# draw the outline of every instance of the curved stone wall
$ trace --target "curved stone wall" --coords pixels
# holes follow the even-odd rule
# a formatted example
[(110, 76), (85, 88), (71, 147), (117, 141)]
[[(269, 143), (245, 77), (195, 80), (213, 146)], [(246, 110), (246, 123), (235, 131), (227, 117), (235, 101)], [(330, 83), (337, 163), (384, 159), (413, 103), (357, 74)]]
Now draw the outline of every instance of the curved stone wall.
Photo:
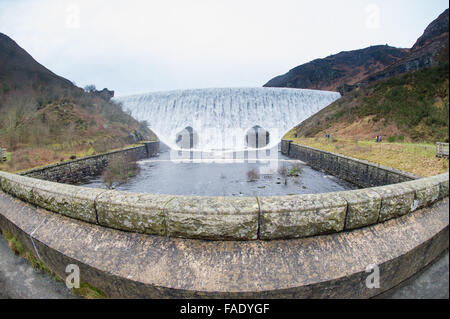
[(20, 173), (20, 175), (37, 178), (60, 183), (79, 184), (85, 181), (89, 181), (93, 177), (99, 175), (108, 164), (109, 160), (119, 154), (129, 156), (138, 160), (154, 156), (159, 152), (159, 141), (154, 141), (150, 142), (141, 142), (141, 145), (127, 148), (105, 153), (94, 155), (60, 163), (45, 166), (33, 169)]
[[(371, 188), (324, 194), (258, 197), (197, 197), (130, 193), (74, 186), (4, 172), (0, 172), (0, 232), (11, 233), (53, 271), (64, 279), (67, 264), (78, 264), (82, 280), (102, 290), (110, 297), (130, 298), (366, 298), (375, 296), (397, 285), (430, 263), (448, 248), (448, 215), (449, 173), (422, 179), (409, 178), (394, 185), (379, 185)], [(379, 265), (381, 288), (369, 289), (366, 285), (367, 265)], [(387, 174), (383, 167), (380, 176)]]
[(111, 191), (56, 183), (3, 172), (0, 172), (0, 188), (4, 191), (32, 204), (62, 215), (112, 228), (134, 232), (172, 237), (177, 237), (220, 240), (262, 240), (298, 238), (343, 231), (363, 227), (405, 215), (432, 204), (438, 200), (448, 196), (449, 186), (449, 173), (398, 184), (334, 193), (285, 196), (251, 197), (199, 197), (145, 194)]
[[(209, 241), (144, 235), (115, 230), (61, 216), (32, 206), (0, 191), (0, 231), (14, 235), (28, 251), (36, 255), (41, 261), (62, 278), (67, 278), (66, 268), (69, 263), (80, 266), (80, 280), (102, 290), (108, 297), (119, 298), (369, 298), (390, 289), (416, 273), (430, 263), (448, 248), (448, 198), (436, 203), (431, 207), (385, 222), (352, 231), (299, 239), (264, 241)], [(380, 287), (371, 289), (366, 285), (368, 265), (379, 265)]]
[(363, 160), (353, 158), (330, 152), (298, 144), (294, 144), (292, 140), (282, 140), (281, 145), (281, 150), (284, 155), (303, 161), (316, 170), (320, 170), (361, 187), (369, 187), (380, 186), (399, 183), (414, 180), (420, 178), (420, 176)]

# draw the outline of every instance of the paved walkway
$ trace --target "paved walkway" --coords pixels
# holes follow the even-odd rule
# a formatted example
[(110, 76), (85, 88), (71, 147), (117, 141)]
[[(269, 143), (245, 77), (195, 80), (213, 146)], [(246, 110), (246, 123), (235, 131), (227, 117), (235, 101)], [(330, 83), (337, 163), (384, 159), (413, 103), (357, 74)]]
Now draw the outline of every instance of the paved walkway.
[(393, 289), (377, 297), (379, 298), (388, 299), (449, 299), (449, 252), (448, 250), (436, 261), (417, 274)]
[(26, 259), (16, 256), (9, 248), (8, 244), (0, 234), (0, 299), (7, 299), (11, 298), (18, 299), (72, 299), (80, 297), (73, 294), (65, 285), (65, 283), (56, 281), (50, 278), (46, 273), (35, 270)]
[[(10, 298), (29, 299), (69, 299), (80, 298), (71, 293), (62, 282), (58, 282), (52, 279), (45, 273), (34, 270), (30, 264), (24, 259), (13, 254), (9, 248), (7, 243), (1, 235), (0, 237), (0, 299)], [(398, 299), (449, 299), (449, 253), (447, 251), (434, 263), (421, 272), (392, 290), (381, 295), (377, 298)]]

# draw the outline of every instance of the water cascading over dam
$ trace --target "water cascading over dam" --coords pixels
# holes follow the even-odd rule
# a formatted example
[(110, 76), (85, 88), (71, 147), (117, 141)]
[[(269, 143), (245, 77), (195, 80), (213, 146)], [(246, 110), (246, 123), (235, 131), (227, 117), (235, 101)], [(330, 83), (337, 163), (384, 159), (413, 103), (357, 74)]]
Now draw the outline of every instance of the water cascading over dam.
[(340, 93), (313, 90), (278, 88), (219, 88), (215, 89), (200, 89), (159, 92), (115, 98), (114, 100), (122, 103), (125, 110), (129, 109), (134, 117), (140, 121), (145, 120), (154, 133), (158, 135), (161, 141), (174, 149), (180, 149), (179, 134), (188, 127), (196, 137), (196, 142), (193, 148), (201, 150), (244, 150), (248, 145), (246, 137), (247, 132), (256, 126), (266, 130), (270, 136), (270, 143), (266, 147), (272, 147), (278, 144), (283, 136), (293, 127), (330, 104), (340, 97)]

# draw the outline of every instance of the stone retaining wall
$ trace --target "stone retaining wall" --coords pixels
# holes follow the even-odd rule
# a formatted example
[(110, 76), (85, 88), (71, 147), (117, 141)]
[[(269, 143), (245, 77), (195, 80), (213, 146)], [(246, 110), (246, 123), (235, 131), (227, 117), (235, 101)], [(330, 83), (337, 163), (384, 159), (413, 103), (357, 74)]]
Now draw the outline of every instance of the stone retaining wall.
[[(64, 279), (67, 277), (66, 268), (70, 263), (80, 266), (80, 281), (102, 290), (108, 297), (117, 298), (347, 298), (369, 298), (396, 286), (422, 269), (448, 248), (448, 198), (428, 208), (385, 222), (353, 231), (300, 239), (251, 242), (238, 241), (209, 241), (149, 236), (110, 229), (68, 218), (34, 207), (0, 192), (0, 232), (12, 234), (24, 245), (25, 249), (37, 256), (47, 267)], [(380, 287), (369, 289), (366, 284), (368, 274), (365, 269), (372, 264), (379, 265)]]
[(138, 160), (154, 156), (159, 152), (159, 142), (143, 142), (142, 145), (137, 146), (111, 152), (90, 156), (61, 163), (54, 164), (34, 169), (20, 173), (20, 175), (61, 183), (74, 184), (80, 184), (89, 180), (93, 177), (100, 175), (103, 170), (108, 164), (109, 160), (115, 156), (122, 155), (132, 156)]
[(320, 170), (361, 187), (369, 187), (380, 186), (399, 183), (414, 180), (420, 178), (419, 176), (366, 161), (348, 157), (339, 154), (333, 153), (310, 147), (293, 143), (289, 140), (282, 140), (281, 152), (285, 155), (303, 161), (316, 170)]
[(134, 232), (172, 237), (218, 240), (263, 240), (299, 238), (359, 228), (405, 215), (427, 206), (449, 195), (449, 173), (393, 185), (379, 186), (374, 188), (332, 193), (286, 196), (250, 197), (204, 197), (142, 194), (103, 190), (57, 183), (4, 172), (0, 172), (0, 189), (25, 201), (59, 214), (107, 227)]
[[(428, 206), (449, 195), (449, 173), (420, 179), (413, 175), (370, 163), (294, 144), (284, 140), (281, 147), (283, 153), (303, 160), (313, 167), (323, 169), (334, 175), (360, 185), (370, 184), (373, 188), (322, 194), (314, 194), (287, 196), (244, 197), (181, 196), (132, 193), (90, 188), (57, 183), (52, 181), (78, 181), (82, 178), (98, 172), (109, 158), (120, 152), (124, 153), (131, 152), (141, 158), (153, 155), (159, 150), (159, 142), (154, 142), (124, 150), (90, 157), (26, 172), (23, 176), (0, 172), (0, 189), (25, 201), (59, 214), (106, 227), (133, 232), (171, 237), (217, 240), (265, 240), (299, 238), (344, 231), (368, 226), (402, 216)], [(383, 185), (389, 183), (398, 183), (394, 185)], [(30, 178), (30, 175), (41, 179)]]

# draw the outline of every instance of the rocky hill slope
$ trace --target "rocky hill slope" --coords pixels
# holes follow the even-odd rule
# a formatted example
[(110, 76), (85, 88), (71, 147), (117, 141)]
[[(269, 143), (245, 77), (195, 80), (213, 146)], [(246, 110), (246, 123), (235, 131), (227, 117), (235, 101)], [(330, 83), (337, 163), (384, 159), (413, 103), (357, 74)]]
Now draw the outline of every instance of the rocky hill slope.
[(411, 49), (400, 49), (387, 46), (375, 46), (359, 50), (342, 52), (323, 59), (317, 59), (313, 61), (299, 66), (280, 76), (274, 78), (263, 86), (268, 87), (282, 87), (316, 89), (338, 91), (343, 94), (363, 85), (403, 73), (437, 65), (441, 62), (448, 59), (448, 37), (449, 13), (448, 8), (427, 27), (424, 33)]
[(0, 82), (2, 85), (0, 88), (4, 94), (12, 90), (21, 90), (38, 89), (43, 86), (48, 87), (67, 89), (68, 88), (74, 88), (74, 85), (68, 80), (55, 74), (40, 64), (14, 41), (4, 34), (0, 33)]
[(71, 157), (102, 152), (136, 142), (135, 136), (141, 136), (145, 138), (154, 138), (144, 124), (138, 122), (122, 110), (121, 106), (110, 101), (113, 91), (104, 90), (87, 92), (76, 86), (70, 81), (55, 74), (40, 64), (14, 41), (6, 35), (0, 33), (0, 147), (7, 148), (12, 159), (6, 164), (0, 162), (0, 169), (13, 170), (23, 169), (67, 159)]
[(283, 87), (313, 89), (336, 91), (345, 84), (352, 85), (358, 83), (369, 75), (381, 70), (406, 56), (409, 50), (396, 48), (385, 45), (380, 45), (358, 50), (342, 52), (323, 59), (317, 59), (313, 61), (299, 66), (291, 70), (286, 74), (276, 77), (263, 86), (266, 87)]
[(448, 63), (442, 63), (436, 66), (402, 74), (357, 88), (343, 96), (343, 97), (306, 120), (294, 129), (294, 133), (299, 137), (322, 137), (327, 134), (351, 138), (374, 139), (376, 135), (381, 135), (392, 140), (426, 142), (448, 141), (449, 115), (449, 68)]
[(360, 82), (355, 85), (348, 83), (338, 88), (341, 93), (350, 91), (357, 87), (376, 81), (388, 78), (400, 74), (421, 69), (422, 68), (435, 66), (448, 60), (449, 42), (449, 10), (447, 9), (435, 20), (427, 27), (423, 34), (405, 56), (384, 69), (378, 72), (371, 74)]
[(384, 70), (372, 75), (357, 85), (347, 87), (346, 94), (340, 99), (305, 121), (293, 130), (297, 136), (313, 137), (327, 134), (357, 138), (373, 138), (378, 134), (394, 140), (407, 140), (432, 142), (449, 140), (449, 79), (448, 46), (449, 27), (448, 22), (448, 9), (442, 14), (430, 24), (407, 55)]

